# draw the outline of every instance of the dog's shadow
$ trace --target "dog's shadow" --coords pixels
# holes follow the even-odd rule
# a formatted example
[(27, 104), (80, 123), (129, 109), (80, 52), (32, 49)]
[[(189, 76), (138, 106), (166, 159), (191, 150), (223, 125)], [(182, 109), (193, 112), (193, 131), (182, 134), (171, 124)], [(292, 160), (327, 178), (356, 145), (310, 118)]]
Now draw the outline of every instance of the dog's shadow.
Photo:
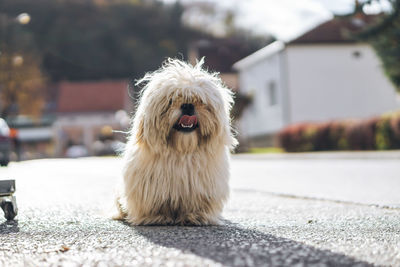
[(256, 230), (246, 229), (240, 227), (230, 222), (225, 221), (224, 225), (218, 226), (201, 227), (163, 226), (135, 226), (134, 229), (141, 235), (153, 243), (165, 247), (177, 249), (185, 253), (191, 253), (201, 257), (210, 259), (228, 266), (290, 266), (295, 265), (306, 266), (310, 265), (329, 266), (371, 266), (371, 264), (350, 257), (342, 254), (316, 248), (303, 243), (261, 232)]

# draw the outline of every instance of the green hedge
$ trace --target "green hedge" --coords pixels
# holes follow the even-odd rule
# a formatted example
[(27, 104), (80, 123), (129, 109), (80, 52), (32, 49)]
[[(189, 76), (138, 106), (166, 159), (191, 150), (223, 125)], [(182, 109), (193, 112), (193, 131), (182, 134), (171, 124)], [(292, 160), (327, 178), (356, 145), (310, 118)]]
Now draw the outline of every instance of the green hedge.
[(288, 126), (279, 132), (278, 139), (280, 146), (284, 149), (289, 152), (322, 151), (337, 150), (377, 150), (400, 149), (400, 111), (386, 114), (381, 116), (366, 120), (354, 120), (334, 121), (326, 123), (301, 123)]

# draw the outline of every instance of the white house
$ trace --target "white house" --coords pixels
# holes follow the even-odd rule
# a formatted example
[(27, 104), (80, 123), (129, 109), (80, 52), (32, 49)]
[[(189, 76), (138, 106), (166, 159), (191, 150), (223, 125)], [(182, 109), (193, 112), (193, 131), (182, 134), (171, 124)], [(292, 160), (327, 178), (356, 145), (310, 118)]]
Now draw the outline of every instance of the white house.
[(287, 125), (292, 123), (351, 118), (367, 118), (400, 108), (396, 91), (394, 87), (385, 75), (382, 68), (382, 64), (372, 48), (367, 44), (352, 41), (346, 38), (346, 30), (353, 30), (363, 25), (363, 20), (359, 19), (348, 21), (334, 19), (320, 25), (296, 39), (287, 43), (277, 41), (239, 61), (234, 64), (234, 68), (239, 71), (239, 87), (241, 92), (252, 96), (253, 101), (243, 113), (238, 126), (242, 137), (249, 139), (252, 145), (271, 145), (274, 134)]

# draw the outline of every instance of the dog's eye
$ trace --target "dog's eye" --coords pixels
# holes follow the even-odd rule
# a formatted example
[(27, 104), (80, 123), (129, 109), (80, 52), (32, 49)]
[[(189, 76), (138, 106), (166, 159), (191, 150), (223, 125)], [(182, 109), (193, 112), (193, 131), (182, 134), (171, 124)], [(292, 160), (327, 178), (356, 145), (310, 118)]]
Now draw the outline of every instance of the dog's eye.
[(171, 106), (172, 104), (172, 98), (171, 100), (170, 98), (169, 103), (168, 105)]

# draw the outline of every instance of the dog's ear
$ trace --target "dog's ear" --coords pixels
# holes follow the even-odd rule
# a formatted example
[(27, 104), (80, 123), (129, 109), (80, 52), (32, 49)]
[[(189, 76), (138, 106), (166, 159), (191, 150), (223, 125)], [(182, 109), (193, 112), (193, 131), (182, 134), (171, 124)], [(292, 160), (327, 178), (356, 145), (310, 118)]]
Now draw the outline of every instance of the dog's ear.
[(233, 134), (230, 137), (229, 147), (230, 151), (232, 151), (233, 152), (239, 143), (238, 141)]
[(238, 144), (238, 142), (236, 138), (237, 133), (235, 129), (230, 125), (227, 125), (224, 130), (224, 134), (225, 138), (224, 137), (225, 145), (231, 150), (229, 151), (234, 151), (234, 150)]

